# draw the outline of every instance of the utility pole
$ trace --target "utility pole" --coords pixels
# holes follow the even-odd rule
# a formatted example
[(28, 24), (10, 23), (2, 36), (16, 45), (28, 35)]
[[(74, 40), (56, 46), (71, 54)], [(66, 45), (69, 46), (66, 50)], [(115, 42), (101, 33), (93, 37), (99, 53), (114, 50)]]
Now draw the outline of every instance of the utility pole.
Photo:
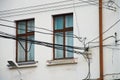
[(102, 4), (102, 0), (99, 0), (99, 44), (100, 48), (99, 46), (99, 51), (100, 61), (99, 59), (100, 63), (100, 76), (99, 80), (104, 80), (103, 73), (103, 65), (104, 67), (103, 60), (103, 20), (102, 22), (103, 17)]

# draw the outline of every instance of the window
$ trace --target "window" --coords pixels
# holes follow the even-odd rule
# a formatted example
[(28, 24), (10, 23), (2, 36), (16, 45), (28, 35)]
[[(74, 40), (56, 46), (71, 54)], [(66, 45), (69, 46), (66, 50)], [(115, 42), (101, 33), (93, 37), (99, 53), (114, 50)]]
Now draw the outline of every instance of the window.
[[(34, 44), (33, 44), (28, 40), (34, 40), (34, 19), (28, 19), (30, 20), (26, 20), (18, 21), (16, 23), (16, 29), (17, 27), (16, 32), (16, 39), (17, 37), (16, 46), (16, 61), (19, 62), (23, 62), (34, 61)], [(24, 40), (21, 40), (22, 39)]]
[(60, 49), (55, 48), (58, 47), (54, 45), (53, 52), (54, 55), (53, 56), (54, 59), (62, 59), (69, 58), (73, 58), (73, 49), (69, 47), (65, 47), (68, 46), (73, 46), (73, 14), (72, 13), (70, 14), (59, 15), (53, 16), (54, 23), (53, 21), (54, 25), (54, 29), (52, 30), (54, 30), (53, 43), (55, 44), (64, 45), (60, 47), (58, 48)]

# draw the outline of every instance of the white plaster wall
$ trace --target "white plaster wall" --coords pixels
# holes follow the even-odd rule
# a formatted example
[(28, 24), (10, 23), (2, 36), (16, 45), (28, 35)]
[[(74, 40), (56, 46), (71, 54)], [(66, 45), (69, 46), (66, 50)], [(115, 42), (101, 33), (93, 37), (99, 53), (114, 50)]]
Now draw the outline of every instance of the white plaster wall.
[[(81, 5), (85, 5), (80, 3), (76, 0), (76, 7), (74, 10), (73, 6), (73, 2), (71, 1), (67, 1), (55, 4), (49, 4), (48, 3), (58, 2), (63, 0), (49, 0), (45, 1), (41, 0), (30, 0), (32, 1), (24, 0), (1, 0), (0, 6), (0, 11), (5, 10), (24, 7), (39, 5), (44, 4), (48, 5), (38, 6), (40, 7), (31, 8), (29, 8), (33, 10), (25, 9), (23, 9), (24, 11), (17, 10), (5, 12), (1, 12), (0, 14), (0, 18), (6, 19), (11, 21), (25, 19), (31, 18), (35, 18), (35, 25), (36, 27), (45, 28), (52, 30), (53, 26), (52, 15), (60, 14), (69, 13), (73, 12), (74, 16), (74, 34), (80, 37), (85, 37), (87, 38), (86, 42), (88, 42), (93, 39), (99, 35), (99, 19), (98, 6), (94, 5), (95, 6), (90, 5), (85, 6), (81, 6)], [(67, 65), (49, 66), (45, 65), (47, 60), (52, 60), (52, 57), (53, 53), (51, 48), (46, 47), (39, 45), (35, 45), (35, 60), (39, 62), (36, 68), (26, 68), (20, 69), (20, 70), (22, 74), (23, 80), (57, 80), (81, 80), (86, 77), (86, 76), (88, 72), (88, 68), (86, 60), (84, 59), (82, 55), (74, 54), (75, 58), (78, 58), (78, 63), (76, 64)], [(13, 69), (13, 70), (8, 69), (7, 64), (7, 60), (11, 60), (15, 61), (15, 41), (2, 38), (0, 38), (0, 51), (1, 49), (0, 58), (0, 69), (0, 80), (19, 80), (19, 75), (17, 71)], [(119, 60), (120, 54), (119, 56), (119, 51), (114, 50), (114, 51), (110, 49), (104, 48), (104, 73), (107, 74), (113, 72), (119, 72), (119, 64)], [(91, 49), (92, 53), (91, 66), (91, 78), (94, 79), (99, 78), (99, 47), (96, 47)], [(103, 27), (104, 25), (103, 30), (104, 31), (112, 25), (118, 18), (119, 11), (114, 12), (106, 9), (104, 9), (103, 14)], [(52, 43), (53, 39), (52, 40), (53, 36), (51, 35), (47, 35), (43, 34), (35, 33), (35, 39), (41, 41), (49, 42)], [(2, 31), (6, 32), (10, 34), (14, 34), (15, 36), (15, 29), (6, 28), (1, 26), (0, 27), (0, 31)], [(110, 35), (113, 35), (115, 31), (119, 32), (118, 27), (114, 28), (116, 29), (113, 29), (105, 34), (104, 33), (104, 38), (105, 38)], [(74, 39), (74, 46), (76, 46), (83, 47), (82, 43), (81, 43), (76, 39)], [(0, 20), (0, 23), (15, 26), (15, 24), (8, 22), (3, 21), (1, 22)], [(112, 39), (105, 42), (104, 43), (104, 44), (109, 43), (114, 43), (114, 39)], [(34, 29), (37, 31), (46, 32), (50, 33), (50, 32), (42, 30)], [(93, 46), (100, 45), (97, 43), (95, 44), (91, 44), (88, 46)], [(114, 67), (112, 62), (113, 58), (113, 54), (114, 56)], [(111, 77), (104, 77), (107, 79), (111, 79)], [(76, 19), (75, 15), (76, 16), (78, 17)], [(98, 41), (98, 40), (99, 39), (95, 40)], [(118, 62), (115, 61), (117, 60)]]
[[(116, 46), (110, 46), (104, 47), (104, 75), (106, 76), (104, 76), (106, 80), (109, 79), (109, 80), (114, 79), (119, 79), (120, 77), (120, 75), (118, 74), (120, 71), (119, 67), (120, 65), (120, 59), (119, 61), (120, 55), (120, 49), (119, 51), (120, 46), (118, 45)], [(114, 36), (115, 31), (117, 34), (117, 39), (120, 39), (119, 35), (120, 36), (119, 28), (120, 22), (119, 20), (120, 16), (119, 18), (120, 12), (119, 14), (120, 9), (115, 5), (112, 6), (115, 7), (116, 7), (116, 11), (109, 10), (107, 9), (103, 9), (103, 27), (104, 25), (103, 30), (103, 32), (107, 30), (108, 28), (113, 27), (103, 35), (105, 37), (103, 37), (104, 39), (108, 37), (113, 35)], [(115, 45), (115, 40), (114, 38), (110, 38), (104, 41), (104, 45)], [(120, 5), (119, 4), (119, 0), (114, 0), (116, 4)], [(107, 74), (113, 74), (111, 75), (105, 75)], [(120, 42), (116, 43), (119, 44), (119, 43)], [(117, 74), (114, 74), (115, 73)]]

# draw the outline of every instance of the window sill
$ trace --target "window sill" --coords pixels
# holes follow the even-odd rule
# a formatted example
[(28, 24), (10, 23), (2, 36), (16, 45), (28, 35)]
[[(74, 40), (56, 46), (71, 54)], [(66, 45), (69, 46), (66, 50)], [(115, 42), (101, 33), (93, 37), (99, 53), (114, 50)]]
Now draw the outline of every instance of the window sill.
[(54, 60), (47, 60), (47, 66), (51, 66), (62, 65), (73, 64), (77, 64), (78, 60), (77, 62), (78, 59), (76, 58), (72, 58), (74, 59), (66, 59)]
[(8, 69), (13, 69), (26, 68), (37, 67), (37, 65), (38, 61), (33, 61), (35, 62), (24, 62), (14, 63), (18, 66), (14, 66), (6, 65), (10, 68)]

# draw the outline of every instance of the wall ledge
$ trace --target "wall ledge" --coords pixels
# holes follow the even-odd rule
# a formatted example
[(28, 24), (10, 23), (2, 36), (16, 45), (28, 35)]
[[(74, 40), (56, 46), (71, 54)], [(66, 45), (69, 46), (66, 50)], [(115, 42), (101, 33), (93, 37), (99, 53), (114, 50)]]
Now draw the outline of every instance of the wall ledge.
[(37, 67), (37, 65), (38, 61), (35, 61), (31, 62), (26, 62), (14, 63), (18, 66), (15, 66), (7, 65), (9, 69), (13, 69), (26, 68)]
[(65, 59), (53, 60), (47, 60), (47, 66), (51, 66), (62, 65), (73, 64), (77, 64), (78, 60), (77, 58), (72, 58), (74, 59)]

